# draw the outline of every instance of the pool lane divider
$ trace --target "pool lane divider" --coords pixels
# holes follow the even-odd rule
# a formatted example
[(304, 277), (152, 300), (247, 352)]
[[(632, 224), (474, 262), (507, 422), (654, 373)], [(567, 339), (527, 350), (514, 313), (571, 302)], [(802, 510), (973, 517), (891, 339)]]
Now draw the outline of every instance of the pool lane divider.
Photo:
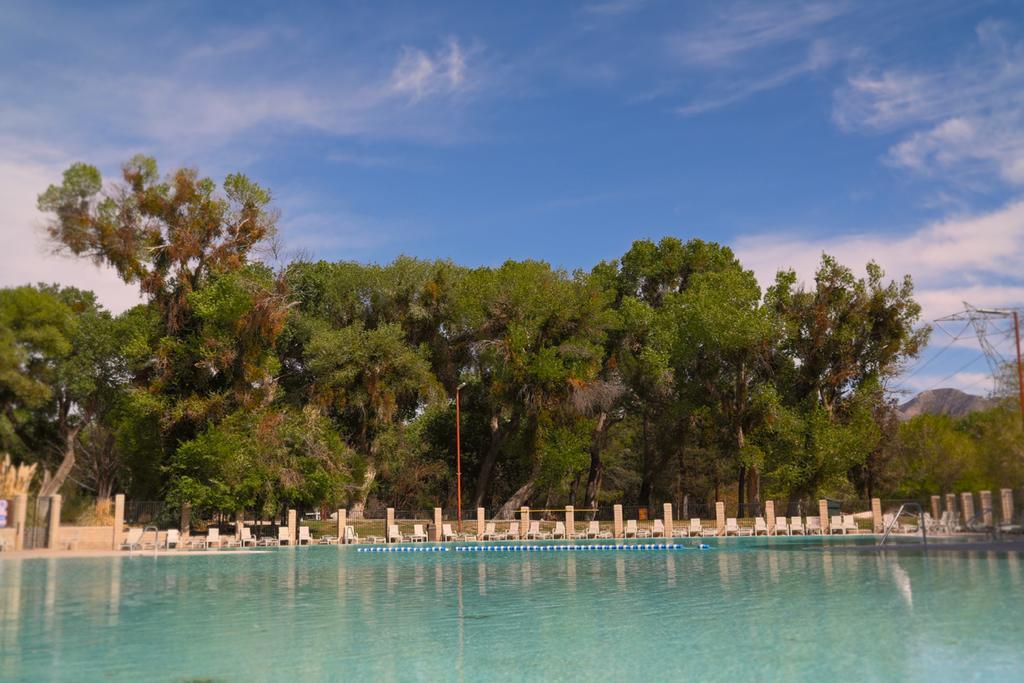
[(695, 549), (706, 550), (712, 549), (710, 545), (701, 543), (695, 546), (672, 543), (663, 543), (659, 544), (584, 544), (562, 545), (490, 545), (458, 546), (451, 548), (444, 546), (382, 546), (356, 549), (361, 553), (400, 553), (423, 552), (550, 552), (585, 551), (655, 551)]

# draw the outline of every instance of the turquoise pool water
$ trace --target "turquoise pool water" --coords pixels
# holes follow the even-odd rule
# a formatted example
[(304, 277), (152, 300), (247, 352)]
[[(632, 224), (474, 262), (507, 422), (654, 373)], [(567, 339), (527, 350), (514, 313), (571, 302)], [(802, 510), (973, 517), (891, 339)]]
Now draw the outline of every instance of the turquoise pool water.
[(88, 681), (497, 680), (805, 680), (829, 676), (835, 680), (1020, 680), (1024, 675), (1024, 558), (1014, 554), (965, 553), (919, 556), (828, 551), (819, 539), (712, 539), (712, 550), (503, 553), (355, 553), (351, 548), (317, 547), (232, 555), (0, 560), (0, 679), (7, 681)]

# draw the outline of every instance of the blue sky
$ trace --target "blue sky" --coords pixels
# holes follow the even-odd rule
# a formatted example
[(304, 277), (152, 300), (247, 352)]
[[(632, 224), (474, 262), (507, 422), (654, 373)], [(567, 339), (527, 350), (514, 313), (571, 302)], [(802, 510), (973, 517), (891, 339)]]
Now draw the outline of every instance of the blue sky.
[[(1024, 6), (1013, 2), (654, 2), (611, 0), (579, 3), (173, 3), (7, 3), (0, 26), (0, 227), (11, 246), (0, 255), (0, 285), (45, 279), (93, 286), (113, 310), (134, 299), (109, 273), (47, 254), (33, 198), (73, 160), (90, 160), (114, 178), (119, 163), (138, 151), (156, 155), (165, 169), (188, 164), (216, 177), (240, 169), (273, 189), (285, 246), (319, 258), (387, 261), (402, 253), (477, 265), (530, 256), (572, 269), (621, 255), (635, 238), (695, 237), (728, 243), (766, 284), (778, 268), (793, 267), (807, 279), (823, 249), (858, 269), (873, 257), (892, 275), (913, 274), (928, 319), (954, 312), (965, 299), (979, 306), (1019, 306), (1024, 298), (1020, 266), (1024, 248)], [(990, 388), (985, 363), (969, 335), (944, 351), (948, 337), (937, 331), (934, 346), (900, 385), (910, 390), (949, 385), (983, 393)]]

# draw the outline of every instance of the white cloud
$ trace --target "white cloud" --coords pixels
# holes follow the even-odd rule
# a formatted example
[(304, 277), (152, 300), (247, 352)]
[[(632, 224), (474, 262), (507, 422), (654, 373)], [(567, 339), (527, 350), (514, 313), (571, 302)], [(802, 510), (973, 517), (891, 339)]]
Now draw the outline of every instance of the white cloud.
[(904, 138), (892, 147), (886, 157), (888, 163), (930, 176), (938, 174), (970, 184), (977, 179), (993, 175), (1012, 185), (1024, 184), (1024, 41), (1012, 41), (1005, 25), (986, 20), (977, 27), (975, 46), (951, 65), (930, 70), (915, 70), (900, 68), (862, 72), (852, 77), (835, 93), (833, 118), (839, 126), (848, 131), (881, 132), (900, 131)]
[(0, 286), (15, 286), (40, 282), (65, 284), (94, 291), (100, 301), (108, 310), (119, 312), (140, 302), (137, 289), (124, 284), (111, 268), (95, 266), (87, 260), (55, 255), (47, 241), (43, 227), (43, 216), (36, 210), (35, 199), (49, 184), (59, 181), (61, 172), (70, 162), (57, 151), (43, 148), (37, 151), (35, 160), (19, 153), (18, 145), (6, 139), (0, 147), (0, 231), (4, 247), (0, 252)]
[(457, 40), (451, 38), (444, 49), (432, 56), (419, 48), (405, 47), (392, 72), (390, 86), (394, 92), (409, 96), (414, 101), (418, 101), (430, 95), (455, 93), (466, 85), (466, 63), (464, 53)]
[(922, 304), (924, 320), (931, 320), (962, 308), (963, 300), (981, 306), (1020, 306), (1024, 301), (1024, 282), (1020, 265), (1024, 260), (1024, 201), (1016, 201), (994, 212), (947, 219), (926, 225), (905, 234), (867, 233), (815, 238), (804, 235), (775, 233), (742, 236), (735, 241), (735, 250), (743, 263), (754, 270), (763, 286), (771, 284), (778, 269), (793, 268), (804, 281), (811, 281), (823, 251), (833, 255), (843, 263), (859, 269), (871, 259), (877, 260), (889, 276), (898, 278), (905, 274), (913, 275), (917, 299)]
[[(898, 389), (911, 395), (930, 389), (945, 388), (955, 388), (965, 392), (977, 395), (987, 394), (993, 389), (993, 379), (990, 373), (967, 370), (950, 374), (942, 373), (917, 374), (901, 380)], [(978, 356), (976, 361), (971, 363), (969, 367), (985, 367), (985, 363), (982, 357)]]

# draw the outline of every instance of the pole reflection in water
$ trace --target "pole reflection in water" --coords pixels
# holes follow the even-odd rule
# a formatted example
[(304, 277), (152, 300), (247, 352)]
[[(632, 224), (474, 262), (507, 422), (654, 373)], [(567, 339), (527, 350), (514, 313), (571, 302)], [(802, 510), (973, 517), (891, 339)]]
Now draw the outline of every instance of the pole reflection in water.
[(577, 588), (576, 561), (574, 556), (571, 552), (567, 558), (567, 574), (568, 590), (575, 593)]
[(122, 565), (125, 559), (121, 557), (116, 557), (112, 563), (110, 569), (109, 599), (108, 626), (117, 626), (119, 622), (119, 617), (121, 598), (121, 581)]

